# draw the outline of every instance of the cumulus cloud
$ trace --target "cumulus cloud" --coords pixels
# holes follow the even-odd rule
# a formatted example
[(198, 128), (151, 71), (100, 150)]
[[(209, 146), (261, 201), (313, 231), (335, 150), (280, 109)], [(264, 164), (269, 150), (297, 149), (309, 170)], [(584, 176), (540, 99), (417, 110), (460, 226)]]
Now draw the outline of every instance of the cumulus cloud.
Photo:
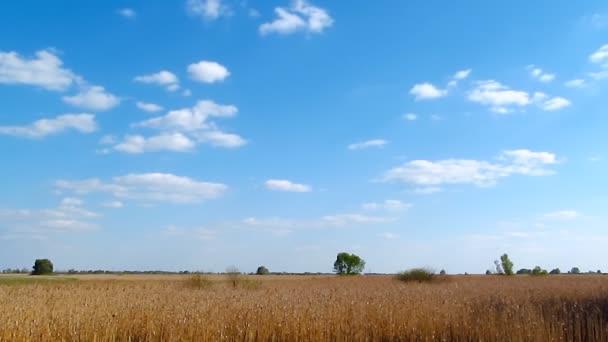
[(339, 214), (323, 216), (321, 220), (326, 223), (335, 226), (343, 226), (352, 224), (373, 223), (383, 223), (393, 221), (395, 221), (395, 218), (379, 216), (374, 216), (356, 213), (347, 213), (343, 214)]
[(417, 84), (412, 87), (409, 93), (414, 96), (416, 100), (421, 100), (434, 99), (442, 97), (447, 95), (447, 91), (440, 89), (436, 87), (431, 83), (425, 82), (426, 83)]
[(575, 88), (580, 88), (585, 86), (586, 85), (586, 81), (583, 79), (572, 79), (574, 80), (570, 80), (564, 83), (565, 86)]
[(289, 180), (281, 179), (270, 179), (265, 182), (265, 187), (270, 190), (278, 191), (291, 192), (308, 192), (312, 191), (312, 187), (308, 185), (296, 183)]
[(189, 74), (192, 79), (200, 82), (207, 83), (213, 83), (222, 81), (228, 77), (230, 73), (226, 67), (216, 62), (212, 61), (201, 61), (196, 63), (190, 64), (187, 69)]
[(70, 130), (74, 130), (83, 133), (90, 133), (97, 130), (97, 125), (95, 121), (95, 114), (64, 114), (51, 119), (40, 119), (27, 126), (0, 126), (0, 134), (10, 135), (28, 138), (42, 138), (47, 136), (61, 133)]
[(355, 150), (364, 149), (372, 147), (381, 147), (389, 143), (385, 140), (381, 139), (372, 139), (374, 140), (370, 140), (362, 142), (355, 143), (348, 145), (348, 149), (351, 150)]
[(157, 104), (152, 103), (148, 103), (140, 101), (137, 101), (136, 104), (137, 108), (138, 108), (144, 111), (152, 113), (155, 112), (162, 111), (164, 108), (161, 106)]
[(549, 73), (544, 71), (540, 68), (534, 65), (529, 65), (528, 68), (530, 72), (530, 74), (534, 79), (547, 83), (553, 81), (555, 78), (555, 74)]
[(589, 60), (594, 63), (603, 63), (604, 61), (608, 61), (608, 44), (602, 45), (599, 49), (589, 56)]
[(0, 51), (0, 83), (9, 84), (18, 84), (35, 86), (54, 91), (65, 91), (73, 84), (81, 81), (81, 78), (68, 69), (63, 67), (63, 62), (52, 50), (41, 50), (35, 53), (35, 57), (29, 59), (21, 56), (15, 52), (4, 52)]
[(102, 206), (109, 208), (114, 208), (116, 209), (124, 207), (124, 204), (120, 201), (109, 201), (101, 203)]
[(171, 111), (164, 116), (154, 118), (137, 123), (136, 126), (160, 129), (177, 129), (189, 131), (210, 128), (210, 124), (206, 121), (210, 117), (232, 117), (236, 115), (238, 111), (237, 107), (233, 105), (222, 105), (210, 100), (202, 100), (197, 102), (194, 107)]
[(162, 70), (162, 71), (152, 74), (137, 76), (133, 79), (137, 82), (148, 84), (152, 84), (156, 85), (163, 86), (170, 91), (175, 91), (179, 89), (179, 80), (177, 76), (171, 72), (166, 70)]
[(136, 11), (130, 8), (122, 8), (117, 11), (118, 14), (128, 19), (135, 19), (137, 15)]
[(407, 113), (402, 115), (402, 118), (409, 121), (413, 121), (417, 120), (417, 115), (414, 113)]
[(182, 152), (186, 152), (191, 150), (195, 147), (195, 143), (188, 137), (180, 133), (166, 133), (146, 138), (140, 135), (129, 135), (125, 136), (124, 140), (114, 146), (114, 149), (121, 152), (136, 154), (147, 152), (165, 151)]
[(103, 111), (111, 109), (118, 105), (121, 99), (105, 91), (104, 87), (98, 86), (91, 86), (89, 87), (85, 87), (80, 90), (78, 94), (71, 96), (64, 96), (63, 101), (73, 106), (96, 111)]
[(264, 23), (260, 25), (259, 30), (260, 34), (265, 35), (273, 33), (284, 34), (288, 34), (300, 31), (311, 33), (321, 33), (327, 28), (332, 26), (334, 21), (325, 9), (311, 5), (306, 0), (294, 0), (289, 8), (279, 7), (275, 8), (276, 17), (273, 21)]
[(542, 103), (541, 108), (546, 111), (554, 111), (562, 109), (571, 105), (570, 101), (562, 97), (554, 97)]
[(461, 70), (455, 73), (453, 77), (456, 80), (462, 80), (467, 78), (470, 74), (472, 70), (470, 69), (464, 69), (466, 70)]
[(123, 176), (115, 177), (109, 182), (104, 182), (96, 178), (81, 180), (59, 180), (54, 183), (58, 189), (72, 191), (78, 194), (101, 193), (108, 193), (118, 198), (122, 198), (145, 201), (153, 201), (179, 203), (194, 203), (217, 198), (221, 196), (226, 192), (228, 187), (224, 184), (199, 181), (186, 177), (165, 173), (144, 173), (140, 174), (130, 174)]
[(510, 112), (512, 107), (523, 107), (528, 105), (532, 102), (529, 95), (526, 91), (513, 90), (493, 80), (488, 80), (484, 81), (478, 81), (475, 88), (468, 93), (468, 100), (489, 106), (492, 111), (499, 113), (505, 113)]
[(223, 132), (218, 130), (211, 130), (209, 131), (203, 131), (195, 133), (194, 132), (194, 136), (198, 142), (203, 143), (208, 143), (213, 146), (229, 148), (234, 148), (242, 146), (248, 142), (243, 138), (236, 134)]
[(559, 163), (555, 154), (547, 152), (537, 152), (524, 149), (503, 151), (498, 157), (498, 162), (463, 159), (449, 159), (436, 161), (422, 160), (415, 160), (408, 162), (401, 166), (388, 170), (381, 179), (386, 182), (400, 182), (426, 186), (433, 186), (445, 184), (471, 184), (481, 187), (487, 187), (495, 185), (499, 179), (515, 175), (540, 176), (554, 174), (547, 166)]
[(186, 5), (188, 12), (192, 15), (201, 17), (207, 20), (213, 20), (218, 18), (224, 16), (230, 15), (230, 8), (222, 3), (222, 0), (188, 0)]

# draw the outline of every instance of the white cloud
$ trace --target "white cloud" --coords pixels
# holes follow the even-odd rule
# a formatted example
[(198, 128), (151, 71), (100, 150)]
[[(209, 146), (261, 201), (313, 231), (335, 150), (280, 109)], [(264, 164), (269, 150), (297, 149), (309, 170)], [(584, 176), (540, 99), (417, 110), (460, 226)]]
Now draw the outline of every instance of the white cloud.
[(214, 146), (230, 148), (234, 148), (242, 146), (248, 142), (246, 140), (237, 134), (227, 133), (217, 130), (212, 130), (210, 131), (204, 131), (196, 133), (194, 135), (198, 142), (204, 143), (208, 143)]
[(548, 213), (544, 215), (543, 214), (544, 218), (554, 220), (571, 220), (579, 217), (580, 215), (577, 211), (573, 210), (562, 210), (560, 211), (559, 211)]
[(461, 70), (455, 73), (453, 77), (453, 79), (458, 80), (462, 80), (467, 78), (470, 74), (472, 70), (470, 69), (464, 69), (466, 70)]
[(83, 87), (79, 92), (79, 93), (73, 96), (64, 96), (62, 101), (74, 106), (97, 111), (103, 111), (111, 109), (118, 105), (121, 99), (105, 91), (104, 87), (98, 86)]
[(137, 76), (133, 79), (137, 82), (148, 84), (153, 84), (162, 86), (166, 87), (167, 90), (171, 91), (175, 91), (179, 89), (179, 80), (176, 75), (169, 71), (163, 70), (157, 73), (145, 75)]
[(555, 74), (545, 72), (540, 68), (539, 68), (534, 65), (529, 65), (528, 68), (532, 77), (542, 82), (547, 83), (553, 81), (555, 78)]
[(136, 11), (130, 8), (122, 8), (117, 11), (118, 13), (119, 14), (124, 17), (130, 19), (135, 19), (137, 15)]
[(124, 198), (145, 201), (154, 201), (178, 203), (191, 203), (218, 198), (226, 192), (228, 187), (220, 183), (213, 183), (198, 181), (190, 178), (164, 173), (145, 173), (141, 174), (130, 174), (123, 176), (113, 178), (111, 182), (105, 183), (98, 179), (89, 179), (77, 181), (69, 180), (59, 180), (54, 183), (59, 189), (72, 191), (79, 194), (98, 193), (108, 193), (118, 198)]
[(291, 181), (282, 179), (270, 179), (265, 182), (265, 187), (270, 190), (289, 192), (308, 192), (312, 191), (311, 186), (303, 184), (295, 183)]
[(64, 114), (51, 119), (40, 119), (27, 126), (0, 126), (0, 134), (10, 135), (28, 138), (42, 138), (51, 135), (61, 133), (68, 130), (74, 130), (83, 133), (90, 133), (97, 130), (97, 125), (95, 121), (95, 115), (91, 114)]
[(120, 201), (109, 201), (101, 203), (102, 206), (109, 208), (116, 208), (116, 209), (124, 207), (124, 204)]
[(116, 137), (112, 135), (104, 135), (99, 141), (99, 143), (104, 145), (115, 144), (116, 142)]
[(402, 115), (403, 119), (410, 121), (415, 121), (417, 119), (417, 115), (414, 113), (407, 113)]
[(273, 33), (284, 34), (288, 34), (300, 31), (311, 33), (321, 33), (327, 28), (332, 26), (334, 21), (325, 9), (311, 5), (306, 0), (294, 0), (290, 8), (276, 7), (275, 12), (277, 18), (270, 22), (261, 24), (258, 31), (263, 35)]
[(218, 231), (210, 229), (204, 227), (186, 228), (178, 227), (171, 225), (166, 228), (161, 234), (167, 237), (180, 237), (184, 238), (202, 240), (206, 241), (213, 240), (217, 237)]
[(564, 83), (565, 86), (569, 87), (578, 88), (583, 87), (587, 84), (586, 83), (584, 79), (574, 79)]
[(186, 5), (188, 12), (192, 15), (199, 16), (207, 20), (213, 20), (218, 18), (222, 16), (226, 16), (230, 15), (230, 8), (222, 3), (222, 0), (188, 0)]
[(180, 133), (166, 133), (153, 136), (147, 138), (139, 135), (127, 135), (122, 142), (115, 145), (114, 149), (121, 152), (136, 154), (145, 152), (164, 151), (184, 152), (192, 150), (195, 146), (195, 143), (188, 137)]
[(602, 80), (608, 78), (608, 70), (601, 70), (603, 71), (593, 72), (589, 73), (589, 76), (594, 79), (597, 80)]
[(598, 63), (598, 64), (608, 60), (608, 44), (605, 44), (592, 54), (589, 56), (589, 60), (594, 63)]
[(554, 97), (544, 102), (541, 106), (542, 109), (546, 111), (554, 111), (567, 107), (571, 105), (570, 101), (562, 97)]
[(372, 147), (381, 147), (389, 143), (385, 140), (381, 139), (374, 139), (372, 140), (365, 141), (363, 142), (355, 143), (348, 145), (348, 149), (351, 150), (355, 150), (364, 149)]
[(187, 69), (189, 74), (191, 78), (197, 81), (205, 83), (213, 83), (217, 82), (222, 81), (228, 77), (230, 73), (226, 67), (216, 62), (212, 61), (201, 61), (197, 63), (190, 64)]
[(410, 208), (411, 204), (403, 202), (399, 200), (389, 199), (390, 200), (385, 200), (381, 202), (374, 202), (364, 203), (362, 206), (363, 209), (368, 210), (377, 210), (398, 211), (402, 211)]
[(164, 109), (163, 107), (157, 104), (152, 103), (148, 103), (140, 101), (138, 101), (137, 103), (136, 101), (136, 106), (140, 109), (147, 112), (156, 112), (160, 111)]
[(9, 228), (10, 232), (16, 236), (23, 237), (34, 234), (38, 234), (85, 231), (97, 228), (97, 225), (90, 221), (100, 216), (100, 215), (82, 207), (83, 203), (80, 199), (74, 198), (64, 198), (58, 207), (49, 209), (0, 209), (0, 225)]
[(410, 161), (401, 166), (388, 170), (381, 179), (388, 182), (393, 181), (428, 186), (446, 184), (471, 184), (482, 187), (493, 186), (499, 179), (514, 175), (540, 176), (553, 174), (552, 170), (547, 169), (546, 166), (559, 163), (556, 156), (548, 152), (538, 152), (523, 149), (504, 151), (498, 158), (501, 163), (485, 161), (461, 159), (451, 159), (435, 161), (421, 160)]
[(468, 100), (489, 106), (492, 111), (499, 113), (506, 113), (510, 111), (512, 106), (523, 107), (529, 105), (531, 102), (530, 96), (527, 92), (516, 90), (512, 90), (496, 81), (492, 80), (488, 80), (484, 81), (478, 81), (475, 88), (468, 93)]
[(177, 129), (189, 131), (210, 128), (206, 120), (210, 117), (232, 117), (236, 115), (238, 111), (237, 107), (233, 105), (222, 105), (210, 100), (203, 100), (197, 102), (194, 107), (171, 111), (164, 116), (150, 119), (136, 124), (136, 126), (160, 129)]
[(25, 58), (14, 52), (4, 52), (0, 51), (0, 83), (9, 84), (14, 84), (31, 85), (54, 91), (66, 91), (73, 83), (80, 82), (81, 78), (68, 69), (64, 69), (62, 60), (51, 50), (41, 50), (36, 53), (34, 58), (30, 59)]
[(414, 85), (410, 91), (410, 94), (415, 96), (416, 100), (420, 100), (431, 99), (439, 98), (447, 95), (447, 91), (440, 89), (436, 87), (430, 83), (427, 82), (423, 83)]

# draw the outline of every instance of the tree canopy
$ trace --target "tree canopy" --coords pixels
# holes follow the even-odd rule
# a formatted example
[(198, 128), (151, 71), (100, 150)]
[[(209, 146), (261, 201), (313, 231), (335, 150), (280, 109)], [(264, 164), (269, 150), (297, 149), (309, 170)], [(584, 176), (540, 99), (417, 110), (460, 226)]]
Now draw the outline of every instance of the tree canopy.
[(52, 274), (54, 270), (52, 262), (48, 259), (36, 259), (33, 268), (32, 275), (39, 275)]
[(334, 272), (340, 275), (349, 275), (360, 274), (364, 270), (365, 266), (365, 261), (355, 254), (351, 254), (344, 252), (338, 254), (335, 262), (334, 263)]

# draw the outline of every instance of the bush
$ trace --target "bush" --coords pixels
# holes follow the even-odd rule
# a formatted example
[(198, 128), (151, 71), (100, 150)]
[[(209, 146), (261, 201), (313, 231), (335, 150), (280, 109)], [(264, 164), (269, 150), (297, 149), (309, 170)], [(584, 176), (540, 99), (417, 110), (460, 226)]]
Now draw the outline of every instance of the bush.
[(256, 272), (257, 275), (265, 275), (269, 274), (269, 269), (264, 266), (259, 266)]
[(45, 275), (52, 274), (54, 270), (52, 262), (48, 259), (36, 259), (33, 268), (32, 275)]
[(397, 279), (404, 282), (429, 282), (433, 280), (435, 276), (434, 272), (428, 269), (422, 268), (415, 268), (405, 271), (401, 272), (397, 275)]

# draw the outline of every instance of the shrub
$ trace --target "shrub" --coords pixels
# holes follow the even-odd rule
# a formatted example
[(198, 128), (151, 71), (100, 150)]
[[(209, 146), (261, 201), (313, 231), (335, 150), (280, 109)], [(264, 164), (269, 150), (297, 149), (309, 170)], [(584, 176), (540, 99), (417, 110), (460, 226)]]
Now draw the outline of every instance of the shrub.
[(404, 282), (429, 282), (433, 280), (435, 275), (433, 271), (423, 268), (416, 268), (401, 272), (397, 275), (397, 279)]
[(265, 275), (269, 274), (269, 269), (264, 266), (259, 266), (256, 272), (257, 275)]
[(48, 259), (36, 259), (33, 268), (32, 275), (43, 275), (52, 274), (54, 269), (53, 270), (53, 265), (51, 261)]

